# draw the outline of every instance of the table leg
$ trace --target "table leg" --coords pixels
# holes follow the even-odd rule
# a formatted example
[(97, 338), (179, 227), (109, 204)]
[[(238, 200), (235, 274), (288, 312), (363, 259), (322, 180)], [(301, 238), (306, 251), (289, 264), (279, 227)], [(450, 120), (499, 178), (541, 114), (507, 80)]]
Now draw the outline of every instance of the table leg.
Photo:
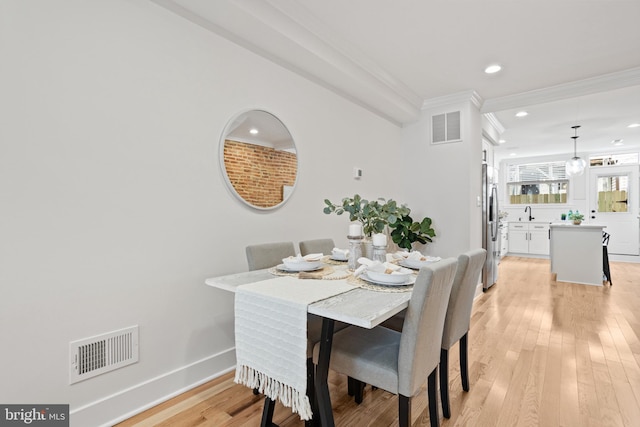
[(315, 366), (312, 358), (307, 358), (307, 396), (308, 396), (313, 414), (312, 420), (305, 421), (305, 427), (320, 427), (320, 423), (318, 405), (315, 389)]
[(318, 401), (320, 421), (323, 427), (334, 427), (334, 422), (328, 384), (328, 374), (334, 327), (335, 323), (333, 319), (323, 318), (321, 337), (319, 350), (318, 363), (316, 367), (316, 376), (315, 380), (316, 396)]
[(272, 419), (275, 405), (275, 401), (270, 399), (271, 398), (267, 397), (265, 399), (260, 427), (278, 427), (277, 424), (273, 423)]

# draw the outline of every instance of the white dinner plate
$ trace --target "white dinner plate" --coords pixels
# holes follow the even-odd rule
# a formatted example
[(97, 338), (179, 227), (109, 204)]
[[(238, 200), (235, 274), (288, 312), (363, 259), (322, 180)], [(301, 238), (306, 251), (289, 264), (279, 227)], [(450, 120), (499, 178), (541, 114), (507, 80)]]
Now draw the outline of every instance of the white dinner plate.
[(439, 257), (426, 257), (426, 259), (424, 260), (407, 258), (400, 261), (398, 264), (404, 267), (416, 270), (418, 270), (422, 267), (439, 261), (442, 259)]
[(408, 278), (404, 283), (393, 283), (377, 280), (371, 279), (367, 274), (367, 272), (364, 272), (360, 277), (364, 280), (371, 283), (379, 285), (388, 286), (405, 286), (412, 285), (414, 284), (416, 280), (416, 276), (412, 274)]
[(318, 265), (302, 266), (295, 268), (290, 268), (284, 265), (284, 264), (280, 264), (276, 266), (276, 269), (281, 271), (288, 272), (314, 271), (321, 270), (324, 266), (322, 265)]
[(411, 269), (415, 270), (419, 270), (422, 266), (426, 266), (436, 261), (428, 261), (430, 260), (425, 261), (421, 261), (407, 262), (407, 260), (403, 260), (398, 263), (401, 266)]
[(334, 257), (333, 255), (329, 257), (331, 258), (330, 259), (334, 261), (342, 261), (347, 262), (348, 260), (348, 258), (347, 257), (343, 258), (339, 257)]

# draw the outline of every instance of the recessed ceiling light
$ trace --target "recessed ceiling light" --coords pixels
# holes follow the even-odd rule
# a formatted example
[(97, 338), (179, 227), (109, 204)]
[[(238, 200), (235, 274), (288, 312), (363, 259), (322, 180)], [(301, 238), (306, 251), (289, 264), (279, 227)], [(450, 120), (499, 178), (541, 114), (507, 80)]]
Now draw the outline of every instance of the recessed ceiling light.
[(253, 128), (251, 128), (249, 132), (251, 133), (249, 134), (255, 135), (259, 133), (259, 131), (257, 129)]
[(521, 111), (517, 113), (514, 115), (517, 117), (524, 117), (528, 115), (528, 112), (524, 111)]
[(501, 139), (497, 142), (499, 142), (499, 144), (503, 144), (507, 142), (505, 141), (507, 140)]
[(632, 124), (631, 124), (627, 127), (629, 128), (633, 128), (640, 127), (640, 123), (634, 123)]
[(623, 145), (623, 139), (614, 139), (616, 140), (612, 140), (611, 143), (616, 146), (620, 146)]
[(498, 72), (500, 71), (502, 67), (499, 65), (497, 64), (493, 64), (485, 68), (485, 73), (489, 74), (493, 74)]
[(510, 153), (510, 156), (514, 156), (518, 155), (514, 152)]

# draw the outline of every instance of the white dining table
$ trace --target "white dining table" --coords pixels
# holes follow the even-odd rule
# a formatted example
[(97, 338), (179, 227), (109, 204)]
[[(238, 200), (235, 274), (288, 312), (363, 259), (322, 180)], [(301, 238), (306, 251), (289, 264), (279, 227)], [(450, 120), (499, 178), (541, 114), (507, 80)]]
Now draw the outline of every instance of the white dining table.
[[(318, 363), (316, 369), (315, 386), (320, 422), (322, 426), (334, 427), (334, 423), (327, 378), (328, 376), (332, 339), (335, 321), (339, 321), (360, 327), (371, 329), (408, 307), (411, 292), (382, 292), (359, 287), (355, 287), (348, 291), (308, 305), (307, 312), (323, 318), (323, 322)], [(239, 286), (276, 278), (268, 269), (264, 269), (210, 278), (205, 280), (206, 285), (219, 289), (235, 293)], [(313, 424), (317, 425), (318, 417), (314, 414)], [(306, 281), (323, 279), (296, 279)], [(347, 268), (340, 266), (331, 266), (335, 268)], [(345, 281), (349, 279), (339, 279)]]

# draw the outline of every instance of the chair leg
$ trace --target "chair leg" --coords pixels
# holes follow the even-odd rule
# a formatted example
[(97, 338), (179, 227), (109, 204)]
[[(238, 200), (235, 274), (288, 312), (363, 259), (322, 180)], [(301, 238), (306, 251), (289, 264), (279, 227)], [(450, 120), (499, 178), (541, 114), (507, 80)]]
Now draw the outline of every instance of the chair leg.
[(354, 378), (350, 377), (348, 377), (348, 395), (351, 396), (355, 396), (355, 391)]
[(411, 419), (411, 405), (410, 398), (399, 394), (399, 427), (410, 427)]
[(351, 377), (347, 377), (348, 385), (348, 396), (355, 396), (355, 402), (358, 404), (362, 403), (363, 397), (363, 391), (367, 383), (361, 382), (361, 381)]
[(355, 379), (353, 379), (354, 383), (355, 401), (356, 404), (361, 404), (363, 400), (363, 394), (364, 388), (366, 384), (363, 382), (359, 380)]
[(469, 385), (468, 362), (468, 332), (462, 336), (459, 343), (460, 349), (460, 368), (462, 383), (463, 390), (467, 392), (469, 391)]
[(449, 390), (448, 379), (448, 349), (441, 349), (440, 357), (439, 372), (440, 376), (439, 380), (440, 384), (440, 389), (441, 401), (443, 412), (443, 416), (446, 418), (450, 418)]
[(437, 365), (429, 376), (428, 379), (428, 399), (430, 422), (431, 427), (439, 427), (439, 420), (437, 400), (437, 370), (438, 372)]
[(266, 396), (265, 400), (261, 422), (260, 427), (270, 427), (275, 426), (272, 420), (274, 411), (275, 401)]

